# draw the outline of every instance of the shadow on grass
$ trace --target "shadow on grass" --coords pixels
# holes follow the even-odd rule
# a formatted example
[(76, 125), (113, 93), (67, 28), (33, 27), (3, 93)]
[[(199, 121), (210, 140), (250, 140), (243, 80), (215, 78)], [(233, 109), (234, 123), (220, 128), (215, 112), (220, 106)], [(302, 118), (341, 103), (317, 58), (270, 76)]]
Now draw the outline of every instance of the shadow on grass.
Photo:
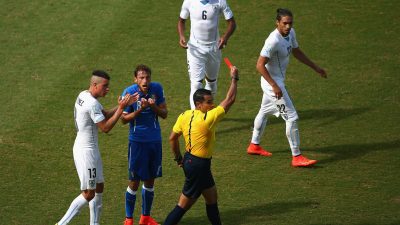
[[(223, 224), (233, 224), (237, 225), (252, 224), (252, 222), (268, 221), (273, 216), (295, 210), (299, 208), (306, 208), (315, 207), (320, 203), (308, 201), (297, 201), (295, 202), (279, 202), (257, 205), (254, 206), (230, 210), (223, 210), (223, 208), (220, 208), (221, 217)], [(185, 217), (181, 220), (180, 225), (199, 225), (210, 224), (207, 217), (204, 205), (204, 212), (197, 216)]]
[(331, 146), (327, 147), (317, 148), (311, 151), (327, 153), (332, 154), (332, 156), (326, 159), (323, 159), (319, 161), (322, 164), (329, 163), (337, 161), (345, 160), (362, 157), (362, 156), (371, 152), (383, 150), (395, 149), (399, 149), (400, 143), (400, 139), (386, 142), (382, 142), (362, 144), (355, 144), (339, 145)]
[[(330, 109), (318, 109), (299, 111), (298, 110), (299, 120), (309, 120), (322, 121), (318, 126), (324, 126), (329, 124), (338, 122), (344, 119), (362, 114), (367, 112), (371, 109), (363, 107), (359, 108), (348, 109), (344, 108)], [(249, 115), (242, 115), (243, 117), (239, 118), (229, 118), (229, 115), (221, 121), (220, 129), (218, 129), (217, 134), (220, 134), (232, 132), (247, 130), (250, 132), (252, 131), (253, 124), (256, 114), (251, 117), (244, 117)], [(276, 124), (281, 123), (284, 127), (284, 121), (280, 118), (275, 118), (274, 116), (270, 116), (268, 121), (268, 125)], [(241, 124), (228, 127), (224, 127), (224, 123), (229, 123), (227, 122), (237, 124), (235, 123)]]

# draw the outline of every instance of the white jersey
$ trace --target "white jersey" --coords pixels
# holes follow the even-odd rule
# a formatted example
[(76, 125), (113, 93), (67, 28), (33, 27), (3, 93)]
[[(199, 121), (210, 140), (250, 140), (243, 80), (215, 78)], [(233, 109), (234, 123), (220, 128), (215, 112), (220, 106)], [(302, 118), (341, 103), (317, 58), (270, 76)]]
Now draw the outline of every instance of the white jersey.
[(191, 26), (190, 38), (189, 42), (195, 42), (195, 41), (206, 44), (210, 44), (216, 42), (219, 38), (219, 31), (218, 27), (219, 23), (219, 17), (222, 12), (226, 21), (233, 17), (233, 13), (227, 4), (226, 0), (184, 0), (181, 10), (180, 15), (181, 18), (187, 20), (190, 16)]
[(269, 60), (265, 67), (278, 85), (278, 86), (283, 87), (284, 85), (285, 76), (292, 48), (299, 48), (296, 38), (295, 32), (293, 28), (292, 28), (288, 36), (283, 37), (276, 28), (273, 32), (272, 31), (266, 40), (260, 54), (263, 57), (267, 57)]
[(75, 140), (74, 149), (79, 149), (98, 150), (98, 129), (96, 123), (100, 122), (105, 119), (105, 117), (102, 112), (103, 107), (102, 106), (97, 99), (92, 96), (88, 90), (85, 90), (80, 93), (76, 99), (74, 113), (75, 123), (77, 131), (77, 135)]

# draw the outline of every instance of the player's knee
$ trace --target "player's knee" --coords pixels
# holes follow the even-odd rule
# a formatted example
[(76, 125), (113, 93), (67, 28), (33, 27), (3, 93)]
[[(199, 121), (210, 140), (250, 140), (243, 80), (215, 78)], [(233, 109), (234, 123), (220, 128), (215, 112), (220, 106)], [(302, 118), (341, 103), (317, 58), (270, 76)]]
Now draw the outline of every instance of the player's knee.
[(87, 201), (91, 201), (95, 196), (95, 190), (86, 190), (85, 192), (84, 190), (82, 194), (83, 196)]
[(132, 181), (129, 181), (128, 187), (133, 191), (137, 191), (139, 187), (140, 183), (139, 181), (135, 181), (131, 180)]
[(99, 193), (103, 193), (104, 189), (104, 183), (97, 183), (96, 186), (96, 192)]
[(206, 89), (211, 91), (213, 95), (215, 95), (217, 91), (217, 80), (207, 81), (206, 79), (206, 83), (205, 87)]

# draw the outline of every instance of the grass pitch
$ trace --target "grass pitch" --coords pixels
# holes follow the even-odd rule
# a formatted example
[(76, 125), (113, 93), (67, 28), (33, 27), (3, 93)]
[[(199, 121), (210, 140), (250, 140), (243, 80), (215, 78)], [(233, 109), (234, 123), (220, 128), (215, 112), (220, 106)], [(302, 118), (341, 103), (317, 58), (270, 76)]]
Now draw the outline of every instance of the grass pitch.
[[(400, 62), (400, 48), (397, 42), (400, 2), (387, 0), (379, 1), (257, 1), (229, 0), (238, 28), (223, 53), (240, 69), (241, 77), (237, 102), (217, 130), (216, 154), (213, 159), (213, 170), (219, 193), (219, 203), (223, 223), (229, 225), (264, 224), (369, 224), (400, 224), (400, 181), (398, 177), (400, 153), (399, 143), (400, 99), (398, 74)], [(107, 108), (114, 106), (118, 95), (132, 82), (132, 70), (139, 63), (148, 64), (153, 70), (153, 80), (163, 83), (169, 109), (169, 117), (161, 122), (164, 140), (163, 178), (156, 180), (156, 195), (152, 214), (160, 223), (175, 205), (183, 182), (183, 173), (174, 164), (167, 141), (170, 130), (178, 114), (188, 108), (189, 81), (187, 76), (185, 51), (178, 47), (176, 27), (181, 1), (134, 0), (86, 1), (3, 1), (0, 8), (1, 17), (0, 54), (1, 67), (0, 92), (0, 152), (2, 156), (0, 178), (0, 225), (35, 224), (53, 224), (63, 216), (72, 200), (79, 194), (79, 184), (72, 158), (72, 147), (75, 135), (73, 119), (73, 105), (78, 92), (87, 88), (90, 72), (94, 69), (105, 69), (111, 73), (111, 93), (100, 102)], [(246, 155), (245, 150), (249, 142), (253, 120), (258, 110), (262, 95), (255, 63), (266, 37), (274, 28), (275, 9), (279, 7), (287, 7), (293, 11), (297, 37), (301, 48), (308, 56), (328, 71), (328, 80), (321, 79), (309, 68), (292, 59), (287, 74), (287, 85), (300, 116), (299, 125), (303, 152), (307, 157), (319, 159), (319, 163), (314, 168), (302, 169), (290, 167), (290, 154), (281, 119), (270, 118), (262, 144), (274, 154), (272, 159)], [(120, 124), (109, 134), (99, 136), (106, 178), (102, 224), (121, 224), (124, 218), (124, 192), (127, 186), (126, 153), (128, 127)], [(202, 199), (187, 213), (180, 224), (208, 224)], [(221, 65), (217, 103), (223, 98), (228, 84), (227, 67)], [(89, 224), (88, 208), (70, 224)], [(140, 214), (140, 199), (135, 214)]]

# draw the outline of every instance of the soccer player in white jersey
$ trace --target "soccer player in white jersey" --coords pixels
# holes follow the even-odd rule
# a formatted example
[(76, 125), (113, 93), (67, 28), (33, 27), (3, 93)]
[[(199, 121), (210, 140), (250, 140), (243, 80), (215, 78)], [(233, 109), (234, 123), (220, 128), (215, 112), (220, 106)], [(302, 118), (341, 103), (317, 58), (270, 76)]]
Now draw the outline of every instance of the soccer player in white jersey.
[(73, 149), (73, 155), (75, 164), (80, 181), (80, 187), (81, 193), (72, 202), (64, 217), (55, 225), (63, 225), (67, 224), (80, 212), (81, 208), (89, 204), (90, 212), (90, 225), (100, 225), (99, 219), (102, 207), (102, 195), (104, 187), (103, 167), (98, 144), (98, 128), (103, 132), (107, 133), (112, 129), (119, 119), (123, 112), (124, 108), (137, 100), (137, 96), (132, 96), (128, 94), (122, 99), (118, 98), (118, 106), (108, 111), (104, 110), (102, 106), (97, 99), (106, 95), (109, 90), (109, 83), (110, 77), (105, 71), (97, 70), (92, 73), (89, 90), (82, 91), (78, 96), (75, 103), (74, 116), (77, 133)]
[[(179, 35), (179, 43), (182, 48), (187, 49), (187, 55), (188, 69), (191, 88), (189, 99), (192, 110), (195, 106), (192, 97), (195, 91), (203, 87), (203, 80), (205, 80), (205, 88), (211, 91), (214, 97), (217, 91), (217, 80), (220, 66), (221, 56), (221, 51), (227, 44), (228, 40), (233, 33), (236, 27), (236, 23), (234, 19), (232, 11), (225, 0), (184, 0), (181, 10), (177, 28)], [(227, 23), (227, 27), (225, 33), (220, 37), (218, 28), (219, 24), (219, 18), (222, 13)], [(185, 21), (190, 18), (190, 37), (188, 42), (186, 42), (185, 33)]]
[(259, 144), (266, 126), (268, 115), (282, 116), (286, 123), (286, 134), (292, 153), (292, 166), (298, 167), (303, 166), (309, 166), (314, 164), (318, 161), (308, 159), (301, 154), (299, 144), (300, 144), (298, 127), (297, 123), (298, 115), (294, 106), (285, 87), (285, 82), (286, 71), (289, 61), (290, 54), (293, 53), (294, 57), (317, 72), (321, 77), (326, 78), (327, 76), (326, 72), (307, 57), (300, 49), (297, 42), (295, 32), (292, 27), (293, 23), (293, 16), (290, 10), (286, 9), (277, 9), (276, 28), (269, 36), (266, 40), (258, 59), (256, 68), (261, 74), (261, 85), (263, 92), (263, 96), (260, 109), (254, 121), (254, 127), (251, 142), (247, 149), (247, 154), (252, 154), (266, 156), (270, 156), (273, 154), (263, 149)]

